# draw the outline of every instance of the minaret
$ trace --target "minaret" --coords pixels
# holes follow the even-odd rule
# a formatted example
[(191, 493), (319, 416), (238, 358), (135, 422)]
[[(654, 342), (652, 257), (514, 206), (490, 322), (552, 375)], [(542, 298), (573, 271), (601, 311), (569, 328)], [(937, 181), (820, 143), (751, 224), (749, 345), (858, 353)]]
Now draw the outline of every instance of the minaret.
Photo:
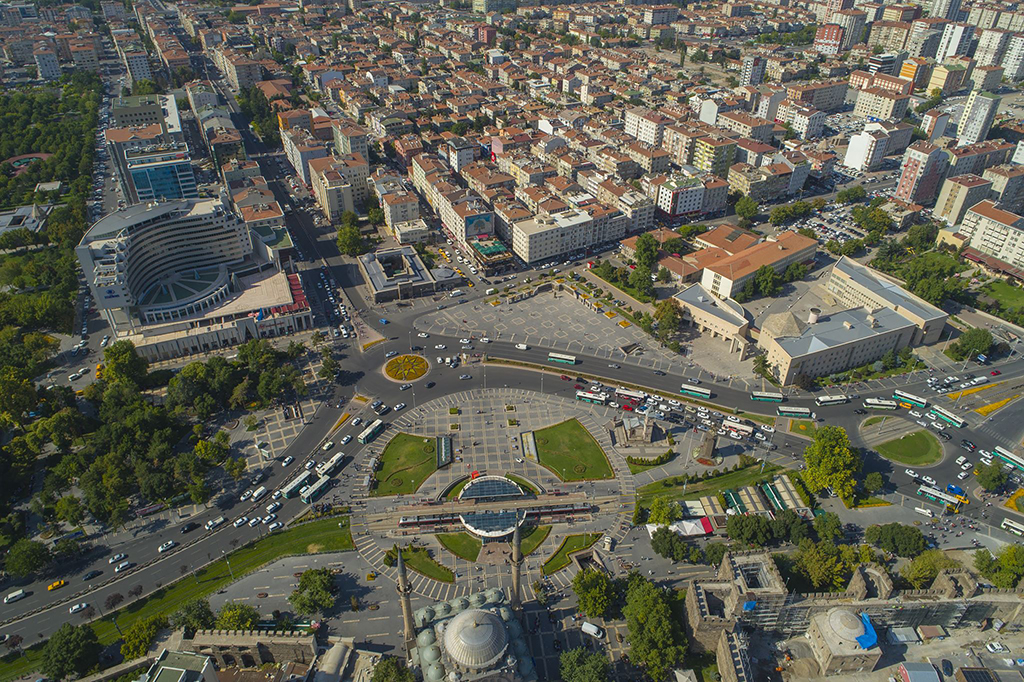
[(404, 635), (407, 657), (415, 645), (415, 630), (410, 599), (411, 587), (408, 580), (402, 549), (396, 544), (398, 580), (397, 587), (402, 609), (404, 630)]
[(512, 542), (512, 583), (511, 608), (516, 611), (520, 610), (522, 606), (520, 597), (521, 583), (521, 567), (523, 560), (521, 549), (521, 524), (517, 516)]

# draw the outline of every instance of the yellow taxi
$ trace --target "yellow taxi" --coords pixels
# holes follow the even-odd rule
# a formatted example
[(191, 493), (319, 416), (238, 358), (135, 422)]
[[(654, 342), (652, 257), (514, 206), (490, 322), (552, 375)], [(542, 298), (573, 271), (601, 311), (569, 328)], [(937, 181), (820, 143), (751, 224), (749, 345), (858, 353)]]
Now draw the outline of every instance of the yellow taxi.
[(66, 580), (61, 579), (52, 583), (47, 587), (48, 591), (52, 591), (60, 588), (66, 585)]

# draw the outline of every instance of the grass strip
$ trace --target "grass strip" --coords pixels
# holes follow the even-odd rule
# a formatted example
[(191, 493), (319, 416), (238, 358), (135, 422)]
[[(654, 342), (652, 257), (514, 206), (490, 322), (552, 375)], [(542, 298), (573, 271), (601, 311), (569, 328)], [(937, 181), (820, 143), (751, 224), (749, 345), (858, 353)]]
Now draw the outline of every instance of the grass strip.
[(537, 526), (530, 529), (521, 539), (521, 549), (523, 556), (527, 556), (536, 550), (544, 541), (548, 536), (552, 530), (552, 526)]
[(536, 495), (540, 492), (537, 487), (525, 479), (513, 473), (509, 472), (505, 474), (505, 478), (506, 478), (519, 486), (529, 493)]
[(568, 566), (570, 562), (570, 556), (588, 548), (598, 541), (602, 535), (600, 532), (566, 536), (557, 550), (542, 566), (542, 572), (546, 575), (550, 575)]
[(637, 490), (637, 504), (648, 508), (655, 498), (664, 497), (670, 500), (691, 500), (706, 496), (713, 496), (725, 489), (743, 487), (763, 478), (770, 479), (774, 474), (782, 469), (779, 465), (767, 462), (762, 471), (760, 462), (744, 468), (728, 472), (703, 480), (685, 483), (685, 493), (683, 477), (679, 476), (666, 478), (643, 486)]
[(476, 561), (482, 548), (482, 543), (480, 539), (476, 538), (465, 532), (458, 533), (437, 534), (436, 538), (448, 551), (457, 556), (472, 562)]

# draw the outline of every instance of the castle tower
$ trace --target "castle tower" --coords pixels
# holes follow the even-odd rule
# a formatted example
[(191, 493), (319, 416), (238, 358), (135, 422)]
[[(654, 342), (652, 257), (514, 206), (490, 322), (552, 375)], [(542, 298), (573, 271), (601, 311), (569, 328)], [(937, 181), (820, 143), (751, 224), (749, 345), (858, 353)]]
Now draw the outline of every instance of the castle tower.
[(397, 588), (400, 599), (403, 618), (404, 636), (407, 657), (415, 646), (415, 630), (410, 600), (411, 588), (408, 579), (402, 549), (396, 545), (398, 579)]
[(521, 525), (517, 516), (517, 521), (513, 535), (512, 544), (512, 582), (511, 607), (514, 611), (518, 611), (522, 607), (520, 595), (521, 587), (521, 566), (523, 562), (523, 558), (521, 550)]

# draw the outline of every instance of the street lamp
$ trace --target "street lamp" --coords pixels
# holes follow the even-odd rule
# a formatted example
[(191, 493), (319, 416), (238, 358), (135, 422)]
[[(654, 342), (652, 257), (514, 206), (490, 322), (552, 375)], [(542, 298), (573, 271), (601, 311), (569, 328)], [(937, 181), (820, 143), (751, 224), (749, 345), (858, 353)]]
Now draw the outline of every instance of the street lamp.
[(226, 564), (229, 570), (229, 573), (233, 582), (234, 579), (233, 572), (230, 566), (230, 561), (228, 556), (225, 552), (225, 550), (222, 550), (222, 556), (224, 556)]

